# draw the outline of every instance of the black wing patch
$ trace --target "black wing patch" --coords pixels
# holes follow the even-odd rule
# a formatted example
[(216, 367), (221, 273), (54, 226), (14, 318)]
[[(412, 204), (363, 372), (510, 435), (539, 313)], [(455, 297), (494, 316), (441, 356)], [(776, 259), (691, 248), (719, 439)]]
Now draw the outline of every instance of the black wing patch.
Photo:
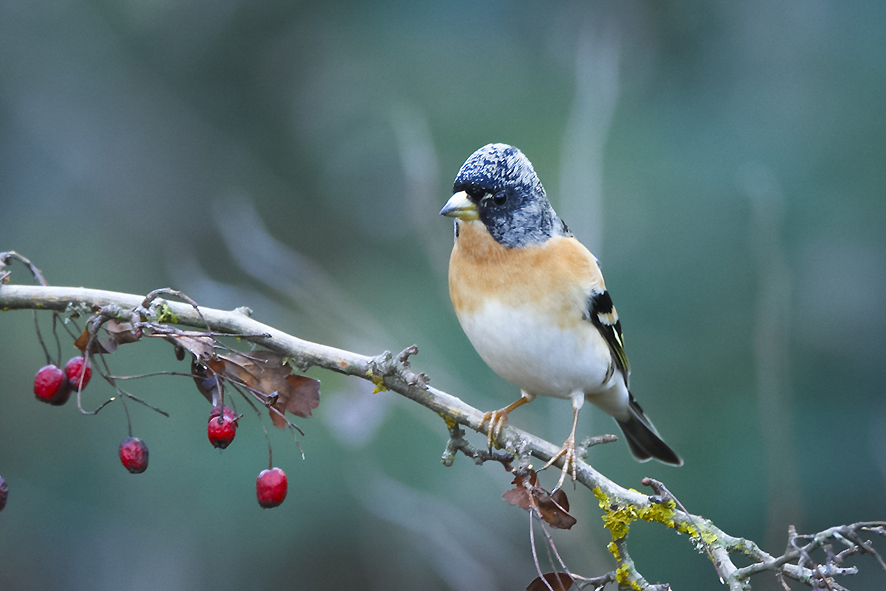
[(592, 293), (588, 299), (588, 318), (598, 329), (608, 344), (612, 357), (612, 367), (621, 371), (627, 388), (629, 386), (629, 380), (630, 366), (625, 352), (621, 327), (617, 312), (607, 291)]

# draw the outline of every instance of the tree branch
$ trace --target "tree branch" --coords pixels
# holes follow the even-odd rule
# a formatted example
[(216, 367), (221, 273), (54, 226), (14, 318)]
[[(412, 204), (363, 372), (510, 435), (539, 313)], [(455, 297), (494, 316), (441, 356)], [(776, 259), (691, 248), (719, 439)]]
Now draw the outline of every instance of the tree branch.
[[(50, 310), (68, 315), (90, 317), (101, 311), (101, 316), (130, 321), (136, 316), (147, 322), (179, 325), (231, 335), (247, 335), (246, 340), (291, 357), (300, 370), (317, 367), (371, 381), (378, 391), (390, 390), (425, 406), (445, 419), (452, 436), (443, 459), (452, 459), (456, 450), (464, 451), (478, 462), (492, 460), (507, 463), (507, 457), (500, 454), (482, 453), (461, 440), (457, 424), (485, 434), (487, 427), (480, 427), (484, 413), (452, 395), (428, 385), (428, 378), (411, 370), (408, 358), (418, 352), (415, 346), (407, 348), (395, 356), (388, 352), (375, 356), (368, 356), (300, 339), (251, 318), (248, 308), (226, 311), (198, 306), (188, 299), (188, 303), (163, 300), (159, 294), (183, 295), (171, 290), (157, 290), (146, 296), (76, 287), (0, 285), (0, 310)], [(635, 568), (624, 546), (631, 523), (636, 520), (654, 521), (688, 535), (693, 544), (706, 551), (721, 579), (731, 591), (750, 590), (749, 577), (769, 570), (813, 586), (837, 575), (853, 574), (853, 569), (841, 566), (843, 552), (820, 564), (810, 559), (810, 553), (832, 540), (852, 548), (853, 553), (871, 553), (880, 559), (869, 542), (858, 537), (863, 530), (886, 535), (885, 522), (868, 522), (834, 527), (812, 536), (793, 536), (785, 554), (777, 558), (763, 551), (752, 541), (728, 535), (708, 520), (685, 511), (661, 483), (647, 479), (644, 483), (653, 488), (653, 495), (627, 489), (607, 478), (583, 461), (577, 460), (577, 481), (593, 492), (604, 514), (604, 523), (612, 535), (613, 541), (609, 548), (619, 566), (615, 576), (619, 584), (636, 589), (662, 589), (667, 587), (647, 583)], [(544, 462), (559, 451), (559, 446), (506, 424), (497, 443), (518, 457), (532, 456)], [(739, 553), (751, 560), (751, 565), (737, 569), (731, 558), (731, 553)], [(796, 539), (811, 540), (803, 546), (797, 546)]]

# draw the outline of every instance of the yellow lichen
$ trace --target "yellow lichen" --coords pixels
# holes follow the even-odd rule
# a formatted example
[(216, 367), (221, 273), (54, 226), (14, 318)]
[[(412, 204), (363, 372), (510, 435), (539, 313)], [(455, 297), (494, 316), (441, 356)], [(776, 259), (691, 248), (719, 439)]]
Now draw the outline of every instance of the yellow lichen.
[(639, 518), (649, 522), (656, 522), (661, 523), (671, 528), (675, 527), (674, 519), (676, 512), (676, 504), (672, 499), (665, 503), (653, 503), (648, 506), (640, 508), (637, 513)]
[(628, 534), (629, 530), (630, 524), (637, 519), (637, 514), (633, 507), (629, 506), (621, 506), (614, 510), (607, 511), (603, 518), (604, 526), (610, 530), (613, 540), (618, 540), (623, 538)]
[(631, 576), (631, 569), (626, 562), (618, 567), (615, 574), (616, 581), (619, 583), (620, 587), (628, 587), (636, 591), (642, 591), (643, 588), (640, 583)]
[(600, 487), (595, 487), (592, 491), (594, 495), (598, 500), (598, 503), (601, 509), (605, 509), (610, 504), (608, 496), (604, 493)]
[(630, 585), (631, 581), (629, 567), (625, 564), (620, 565), (615, 573), (616, 581), (621, 585)]
[(387, 391), (387, 388), (384, 386), (383, 381), (384, 380), (383, 376), (373, 374), (371, 367), (366, 373), (375, 386), (372, 394), (376, 394), (382, 392)]
[(610, 530), (613, 540), (618, 540), (623, 538), (628, 534), (630, 524), (638, 518), (638, 516), (633, 506), (629, 505), (621, 506), (611, 501), (609, 497), (598, 487), (594, 487), (593, 492), (599, 503), (600, 508), (605, 512), (602, 518), (605, 527)]
[(703, 530), (701, 533), (702, 540), (709, 546), (715, 544), (718, 540), (717, 536), (709, 531)]
[(681, 523), (676, 526), (677, 531), (684, 533), (693, 538), (700, 539), (706, 544), (709, 545), (715, 544), (718, 540), (716, 535), (706, 530), (702, 530), (700, 535), (698, 529), (696, 526), (684, 523)]
[(681, 523), (676, 526), (677, 531), (681, 533), (687, 534), (691, 537), (698, 537), (698, 531), (696, 527), (692, 525), (684, 524), (686, 523)]
[(154, 311), (156, 322), (161, 323), (177, 324), (179, 320), (177, 316), (171, 310), (166, 302), (163, 301), (154, 307)]
[(617, 546), (614, 542), (610, 542), (607, 546), (607, 547), (610, 552), (617, 560), (620, 558), (620, 554)]

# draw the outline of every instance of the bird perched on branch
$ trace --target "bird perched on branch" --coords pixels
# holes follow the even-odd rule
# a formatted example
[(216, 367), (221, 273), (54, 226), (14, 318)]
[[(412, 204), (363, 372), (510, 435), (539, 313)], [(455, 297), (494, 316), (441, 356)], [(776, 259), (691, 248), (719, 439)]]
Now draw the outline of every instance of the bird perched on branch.
[(457, 173), (452, 196), (439, 213), (455, 219), (455, 242), (449, 265), (449, 286), (452, 303), (462, 328), (482, 359), (500, 376), (518, 386), (523, 396), (512, 404), (484, 416), (490, 447), (501, 431), (510, 412), (540, 395), (571, 400), (573, 411), (572, 429), (561, 450), (543, 468), (565, 457), (559, 487), (569, 471), (575, 479), (575, 433), (579, 411), (586, 400), (613, 417), (622, 429), (632, 453), (640, 462), (654, 458), (667, 464), (682, 465), (682, 459), (663, 441), (629, 390), (630, 367), (624, 348), (621, 325), (595, 257), (571, 233), (553, 209), (529, 160), (517, 148), (504, 144), (488, 144), (472, 154)]

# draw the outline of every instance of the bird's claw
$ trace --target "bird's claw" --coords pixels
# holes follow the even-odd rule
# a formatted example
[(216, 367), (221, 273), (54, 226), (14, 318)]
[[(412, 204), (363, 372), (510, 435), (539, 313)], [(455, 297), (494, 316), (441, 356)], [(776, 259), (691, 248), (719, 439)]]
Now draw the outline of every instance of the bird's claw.
[(490, 411), (485, 413), (480, 423), (480, 429), (487, 423), (489, 423), (487, 434), (488, 449), (492, 451), (494, 441), (498, 439), (505, 424), (507, 423), (508, 413), (502, 410)]
[(552, 491), (553, 492), (561, 488), (565, 480), (566, 475), (570, 474), (574, 482), (577, 478), (577, 458), (575, 441), (573, 436), (570, 436), (564, 443), (561, 449), (553, 456), (548, 461), (540, 470), (544, 470), (553, 465), (556, 461), (565, 456), (560, 477), (556, 486)]

